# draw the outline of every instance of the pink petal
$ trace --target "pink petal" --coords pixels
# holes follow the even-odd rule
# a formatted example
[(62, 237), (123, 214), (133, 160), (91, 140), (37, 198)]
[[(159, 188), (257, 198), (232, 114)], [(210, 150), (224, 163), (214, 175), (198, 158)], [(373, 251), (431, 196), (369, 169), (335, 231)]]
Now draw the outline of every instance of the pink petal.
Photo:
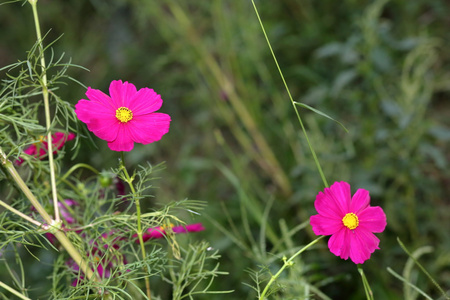
[(336, 182), (332, 184), (328, 190), (325, 189), (325, 192), (329, 194), (329, 195), (333, 197), (336, 203), (340, 208), (340, 209), (343, 214), (344, 215), (349, 212), (351, 200), (351, 194), (350, 185), (346, 182)]
[(330, 218), (323, 216), (319, 214), (320, 215), (314, 215), (310, 217), (310, 223), (312, 227), (313, 232), (317, 235), (330, 235), (334, 234), (344, 227), (343, 226), (342, 219), (336, 218)]
[(379, 246), (379, 239), (372, 233), (368, 231), (361, 227), (359, 227), (349, 233), (350, 253), (350, 257), (352, 261), (356, 264), (360, 264), (364, 263), (364, 261), (369, 259), (372, 253), (377, 249), (379, 249), (378, 244)]
[(328, 242), (328, 246), (331, 252), (337, 256), (341, 257), (341, 258), (346, 260), (349, 258), (350, 254), (350, 243), (349, 236), (347, 235), (351, 234), (350, 230), (345, 227), (341, 227), (343, 228), (336, 233), (331, 236)]
[(134, 143), (132, 139), (131, 140), (131, 135), (127, 127), (127, 124), (119, 124), (117, 136), (115, 140), (108, 143), (109, 148), (114, 151), (130, 151), (134, 148)]
[[(107, 109), (113, 110), (117, 109), (109, 96), (102, 92), (102, 91), (88, 87), (86, 94), (91, 103), (95, 103), (100, 104)], [(82, 100), (87, 101), (87, 100), (82, 99)]]
[(69, 133), (57, 132), (52, 135), (52, 143), (55, 148), (57, 148), (53, 150), (59, 150), (64, 146), (65, 142), (72, 140), (75, 138), (75, 134), (73, 133)]
[(36, 155), (37, 153), (37, 146), (34, 144), (31, 145), (26, 149), (24, 151), (25, 154), (32, 155)]
[(369, 206), (370, 200), (369, 191), (368, 191), (364, 189), (358, 189), (352, 198), (350, 208), (350, 212), (357, 214), (368, 206)]
[(80, 120), (88, 125), (93, 120), (97, 118), (106, 118), (111, 117), (115, 118), (116, 110), (111, 107), (105, 107), (103, 104), (96, 102), (84, 100), (80, 100), (75, 106), (75, 112)]
[(173, 227), (172, 230), (175, 233), (179, 233), (196, 232), (201, 231), (205, 230), (205, 229), (201, 223), (195, 223), (197, 224), (184, 225), (186, 226), (182, 225)]
[(349, 208), (348, 204), (351, 200), (350, 187), (348, 183), (344, 182), (335, 182), (330, 188), (326, 188), (316, 196), (316, 200), (314, 204), (316, 209), (318, 213), (326, 217), (331, 218), (338, 218), (342, 219), (347, 212)]
[[(149, 228), (143, 235), (143, 240), (144, 242), (150, 239), (155, 239), (164, 237), (165, 231), (159, 227), (157, 228)], [(136, 238), (138, 237), (136, 233), (133, 237)], [(139, 239), (135, 242), (139, 243)]]
[(88, 125), (93, 119), (100, 118), (115, 118), (116, 109), (110, 107), (106, 107), (100, 103), (91, 101), (84, 100), (80, 100), (75, 106), (75, 112), (80, 120)]
[(120, 107), (129, 107), (130, 99), (134, 97), (137, 92), (136, 88), (133, 84), (126, 82), (122, 83), (122, 81), (120, 80), (116, 80), (111, 82), (109, 90), (110, 91), (110, 95), (116, 109)]
[(368, 207), (362, 211), (358, 214), (359, 222), (359, 226), (363, 227), (366, 230), (372, 232), (383, 232), (387, 224), (386, 217), (385, 213), (381, 207), (375, 206), (377, 207)]
[(146, 88), (142, 88), (131, 98), (129, 103), (129, 107), (132, 111), (134, 116), (137, 116), (154, 112), (160, 109), (162, 105), (162, 100), (160, 95), (156, 93), (153, 89)]
[(109, 116), (103, 117), (98, 116), (98, 117), (91, 120), (87, 125), (89, 130), (93, 132), (96, 136), (104, 140), (109, 141), (113, 141), (117, 139), (120, 126), (122, 126), (115, 116)]
[(85, 123), (86, 123), (90, 122), (92, 111), (89, 109), (90, 105), (91, 102), (87, 100), (81, 99), (75, 106), (75, 112), (79, 120), (80, 120)]
[(164, 134), (166, 134), (169, 130), (170, 123), (171, 119), (169, 115), (161, 113), (152, 113), (150, 114), (133, 117), (133, 120), (126, 124), (128, 128), (132, 140), (139, 143), (148, 144), (160, 140)]

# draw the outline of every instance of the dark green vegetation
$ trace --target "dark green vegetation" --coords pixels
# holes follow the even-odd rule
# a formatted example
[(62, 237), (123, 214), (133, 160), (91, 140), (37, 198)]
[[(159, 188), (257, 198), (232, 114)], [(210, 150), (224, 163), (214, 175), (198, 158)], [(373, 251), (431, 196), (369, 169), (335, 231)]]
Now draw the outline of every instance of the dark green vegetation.
[[(66, 59), (91, 70), (72, 69), (67, 73), (85, 85), (106, 91), (111, 80), (120, 79), (134, 83), (138, 88), (148, 86), (160, 93), (165, 101), (162, 110), (172, 116), (171, 130), (160, 142), (147, 146), (138, 145), (128, 156), (130, 164), (167, 162), (147, 207), (185, 198), (205, 200), (208, 206), (196, 220), (204, 223), (208, 230), (191, 236), (191, 240), (205, 239), (222, 254), (220, 270), (230, 272), (215, 283), (214, 289), (235, 290), (232, 299), (254, 299), (255, 295), (246, 284), (255, 285), (252, 279), (258, 276), (264, 286), (268, 277), (266, 265), (272, 273), (278, 271), (283, 253), (288, 256), (314, 238), (307, 221), (314, 210), (313, 201), (323, 185), (259, 25), (250, 1), (149, 1), (91, 0), (49, 1), (39, 0), (41, 28), (47, 32), (46, 43), (61, 37), (52, 47), (58, 58), (64, 51)], [(381, 205), (387, 214), (388, 228), (380, 236), (381, 248), (363, 265), (376, 299), (407, 299), (402, 283), (386, 271), (390, 267), (433, 297), (438, 299), (439, 293), (417, 268), (403, 272), (408, 258), (396, 241), (398, 236), (411, 251), (427, 246), (418, 260), (445, 289), (449, 289), (450, 240), (449, 179), (450, 104), (449, 4), (446, 0), (340, 1), (280, 0), (257, 2), (261, 17), (295, 101), (306, 103), (343, 123), (349, 132), (345, 132), (337, 123), (302, 108), (300, 113), (329, 183), (342, 180), (350, 182), (354, 191), (362, 187), (371, 191), (372, 205)], [(334, 257), (322, 242), (320, 246), (299, 258), (296, 264), (281, 277), (279, 299), (298, 299), (319, 289), (331, 299), (362, 299), (365, 295), (354, 263)], [(36, 40), (30, 7), (16, 3), (0, 6), (0, 67), (23, 59)], [(117, 154), (107, 150), (106, 143), (94, 138), (100, 151), (86, 144), (76, 160), (89, 162), (101, 170), (117, 166)], [(67, 86), (61, 86), (59, 96), (74, 104), (84, 96), (85, 88), (69, 81)], [(37, 270), (29, 274), (31, 287), (42, 278)], [(230, 295), (218, 295), (202, 299), (230, 299)]]

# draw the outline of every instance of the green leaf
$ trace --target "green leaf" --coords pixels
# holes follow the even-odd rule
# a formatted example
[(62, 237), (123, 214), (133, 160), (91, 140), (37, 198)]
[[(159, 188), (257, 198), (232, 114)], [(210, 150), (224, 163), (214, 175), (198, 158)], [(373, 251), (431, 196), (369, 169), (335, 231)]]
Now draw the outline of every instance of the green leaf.
[(347, 128), (340, 122), (326, 114), (306, 104), (294, 101), (295, 104), (299, 106), (310, 110), (316, 113), (333, 121), (339, 124), (347, 133), (349, 132)]

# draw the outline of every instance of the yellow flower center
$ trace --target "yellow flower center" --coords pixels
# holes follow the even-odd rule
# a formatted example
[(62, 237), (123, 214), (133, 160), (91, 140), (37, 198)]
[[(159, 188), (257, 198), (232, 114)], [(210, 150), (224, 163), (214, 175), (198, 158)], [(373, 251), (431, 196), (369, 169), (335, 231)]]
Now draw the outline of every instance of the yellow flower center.
[(126, 123), (133, 119), (133, 114), (131, 110), (129, 108), (123, 107), (119, 107), (116, 111), (116, 118), (122, 123)]
[(166, 225), (160, 226), (159, 225), (158, 230), (163, 231), (167, 230), (167, 229), (175, 227), (173, 226), (175, 225), (171, 223)]
[(348, 213), (343, 217), (342, 221), (345, 227), (346, 226), (348, 228), (352, 230), (359, 226), (359, 222), (358, 217), (353, 213)]

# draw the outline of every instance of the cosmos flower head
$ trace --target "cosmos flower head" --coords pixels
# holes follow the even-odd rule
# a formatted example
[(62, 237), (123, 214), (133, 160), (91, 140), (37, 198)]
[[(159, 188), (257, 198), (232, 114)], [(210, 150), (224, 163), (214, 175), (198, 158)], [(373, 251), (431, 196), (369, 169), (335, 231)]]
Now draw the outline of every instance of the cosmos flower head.
[[(48, 150), (48, 142), (46, 137), (41, 137), (40, 141), (29, 146), (23, 152), (28, 155), (33, 156), (42, 160), (42, 159), (46, 157)], [(69, 133), (57, 132), (52, 135), (52, 143), (53, 153), (56, 154), (58, 150), (60, 150), (64, 146), (65, 142), (69, 141), (74, 139), (76, 135), (73, 133)], [(25, 160), (22, 158), (18, 158), (15, 163), (20, 166)]]
[(150, 88), (143, 88), (138, 91), (133, 84), (119, 80), (111, 81), (109, 90), (110, 96), (99, 90), (88, 88), (86, 95), (89, 100), (81, 99), (75, 106), (75, 112), (78, 118), (87, 125), (88, 129), (101, 139), (106, 140), (110, 149), (114, 151), (131, 151), (136, 143), (148, 144), (160, 140), (162, 136), (168, 132), (171, 119), (168, 114), (155, 112), (161, 108), (163, 102), (160, 95)]
[(345, 182), (336, 182), (318, 194), (314, 204), (318, 214), (310, 217), (310, 221), (313, 231), (316, 235), (331, 235), (328, 244), (330, 251), (334, 254), (346, 260), (349, 258), (356, 264), (361, 264), (368, 259), (375, 250), (379, 248), (379, 239), (372, 233), (378, 233), (383, 232), (386, 226), (386, 215), (380, 206), (373, 207), (369, 205), (370, 201), (369, 192), (363, 189), (358, 189), (352, 198), (349, 184)]

